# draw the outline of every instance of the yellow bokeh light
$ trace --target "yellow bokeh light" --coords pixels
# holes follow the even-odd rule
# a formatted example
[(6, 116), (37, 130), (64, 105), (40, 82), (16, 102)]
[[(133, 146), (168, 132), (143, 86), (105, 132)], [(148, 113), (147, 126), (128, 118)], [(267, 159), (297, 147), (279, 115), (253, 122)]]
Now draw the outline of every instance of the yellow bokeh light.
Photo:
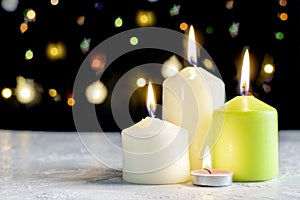
[(23, 22), (22, 24), (21, 22), (20, 29), (21, 33), (25, 33), (23, 32), (27, 31), (28, 27), (27, 23)]
[(12, 90), (9, 88), (4, 88), (2, 91), (2, 96), (7, 99), (11, 97), (12, 95)]
[(264, 69), (264, 72), (268, 74), (269, 74), (273, 73), (274, 69), (273, 65), (269, 64), (266, 64), (263, 69)]
[(288, 18), (288, 14), (286, 13), (281, 13), (279, 16), (279, 17), (282, 21), (286, 21)]
[(58, 52), (58, 48), (56, 47), (52, 47), (50, 50), (50, 54), (53, 56), (57, 56), (59, 51)]
[(213, 62), (209, 59), (208, 60), (207, 58), (203, 60), (203, 63), (206, 68), (212, 70), (214, 65), (213, 66)]
[(75, 104), (75, 99), (72, 97), (71, 97), (67, 99), (67, 102), (68, 106), (74, 106)]
[(136, 82), (137, 86), (140, 87), (144, 87), (146, 84), (146, 80), (143, 78), (138, 78)]
[(50, 96), (52, 97), (56, 97), (57, 95), (57, 91), (54, 89), (49, 89), (49, 91), (48, 91)]
[(149, 20), (147, 15), (144, 14), (140, 16), (140, 22), (144, 24), (148, 22)]
[(66, 49), (63, 43), (59, 42), (60, 43), (49, 43), (46, 48), (46, 54), (48, 58), (48, 59), (52, 60), (56, 60), (65, 58), (66, 53)]
[(154, 26), (156, 22), (156, 17), (154, 12), (153, 11), (149, 11), (139, 10), (136, 15), (136, 22), (138, 26), (143, 26), (141, 27), (148, 26)]
[(180, 28), (182, 31), (186, 31), (188, 28), (188, 24), (184, 22), (180, 23)]

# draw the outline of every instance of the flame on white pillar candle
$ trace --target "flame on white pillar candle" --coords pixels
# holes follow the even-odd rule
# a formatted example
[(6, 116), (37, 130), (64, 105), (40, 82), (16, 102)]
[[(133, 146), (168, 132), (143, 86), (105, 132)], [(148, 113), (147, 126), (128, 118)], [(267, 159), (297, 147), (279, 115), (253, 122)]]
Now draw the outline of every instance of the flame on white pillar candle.
[(240, 89), (241, 96), (242, 95), (246, 95), (248, 93), (249, 89), (250, 66), (250, 60), (249, 53), (248, 49), (246, 49), (244, 55), (242, 67), (241, 72)]
[(147, 101), (147, 109), (150, 116), (152, 117), (156, 116), (154, 115), (156, 108), (155, 96), (154, 93), (153, 88), (151, 83), (150, 81), (148, 86)]
[(195, 37), (194, 29), (192, 25), (190, 26), (189, 35), (188, 47), (187, 58), (189, 63), (194, 66), (197, 66), (197, 51)]

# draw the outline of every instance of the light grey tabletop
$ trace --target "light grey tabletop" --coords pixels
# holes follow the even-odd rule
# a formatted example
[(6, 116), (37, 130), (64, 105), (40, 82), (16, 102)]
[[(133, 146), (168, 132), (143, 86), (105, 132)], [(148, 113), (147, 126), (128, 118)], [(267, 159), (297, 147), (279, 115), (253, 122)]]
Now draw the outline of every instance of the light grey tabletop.
[(190, 183), (165, 185), (138, 185), (126, 183), (122, 179), (120, 145), (121, 140), (120, 133), (89, 133), (63, 132), (42, 132), (22, 131), (0, 130), (0, 199), (64, 199), (86, 200), (91, 199), (107, 199), (111, 200), (118, 199), (134, 200), (145, 199), (195, 199), (199, 200), (230, 199), (300, 199), (300, 131), (279, 131), (279, 174), (277, 178), (263, 182), (234, 183), (227, 187), (198, 187)]

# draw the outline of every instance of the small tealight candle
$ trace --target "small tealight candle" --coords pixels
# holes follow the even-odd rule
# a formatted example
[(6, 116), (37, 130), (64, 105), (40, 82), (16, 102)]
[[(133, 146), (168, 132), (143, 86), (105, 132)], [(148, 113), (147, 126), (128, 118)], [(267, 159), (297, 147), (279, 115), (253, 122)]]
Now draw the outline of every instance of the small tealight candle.
[(161, 120), (154, 116), (156, 106), (154, 98), (154, 93), (150, 81), (148, 89), (147, 106), (150, 117), (146, 117), (134, 125), (123, 130), (121, 134), (122, 135), (123, 169), (123, 179), (128, 182), (142, 184), (168, 184), (185, 182), (190, 179), (190, 167), (188, 147), (188, 134), (187, 130), (179, 126), (173, 124), (167, 121)]
[(206, 186), (217, 187), (228, 186), (232, 184), (233, 174), (233, 172), (231, 171), (219, 169), (211, 169), (211, 156), (210, 151), (208, 146), (205, 151), (208, 155), (203, 159), (203, 168), (201, 169), (192, 170), (191, 173), (191, 179), (193, 184), (199, 186)]

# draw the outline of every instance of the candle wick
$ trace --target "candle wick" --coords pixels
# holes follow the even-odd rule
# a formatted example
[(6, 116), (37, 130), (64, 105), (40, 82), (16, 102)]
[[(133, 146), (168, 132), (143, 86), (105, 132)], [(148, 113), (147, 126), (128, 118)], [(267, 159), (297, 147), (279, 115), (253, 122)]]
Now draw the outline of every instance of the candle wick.
[(203, 170), (205, 170), (209, 172), (210, 175), (212, 173), (211, 170), (207, 169), (208, 168), (203, 168)]
[(149, 113), (149, 114), (151, 118), (154, 118), (155, 116), (153, 111), (151, 109)]

